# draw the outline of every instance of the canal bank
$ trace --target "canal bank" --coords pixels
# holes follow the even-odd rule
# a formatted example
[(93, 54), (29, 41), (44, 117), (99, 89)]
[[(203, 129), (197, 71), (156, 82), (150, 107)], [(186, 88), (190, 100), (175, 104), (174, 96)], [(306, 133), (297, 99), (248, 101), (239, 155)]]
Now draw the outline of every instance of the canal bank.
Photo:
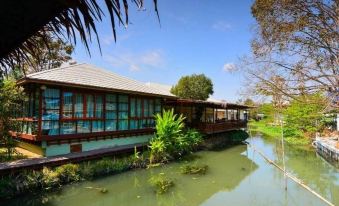
[[(193, 175), (182, 175), (179, 171), (181, 166), (188, 163), (182, 162), (172, 163), (164, 166), (145, 170), (136, 170), (95, 180), (67, 186), (60, 191), (39, 196), (27, 196), (4, 203), (9, 206), (44, 205), (51, 205), (55, 206), (68, 205), (129, 205), (231, 205), (325, 205), (320, 200), (293, 182), (288, 181), (288, 189), (285, 193), (284, 184), (284, 175), (251, 149), (244, 145), (240, 145), (217, 151), (204, 151), (196, 153), (197, 157), (189, 164), (207, 164), (209, 168), (205, 176)], [(286, 167), (289, 172), (301, 179), (316, 191), (336, 205), (339, 205), (339, 170), (326, 162), (312, 150), (302, 150), (286, 145), (285, 149)], [(248, 141), (264, 152), (267, 156), (278, 164), (282, 165), (282, 154), (280, 142), (263, 138), (259, 135), (253, 135)], [(160, 173), (163, 173), (174, 180), (174, 186), (165, 195), (157, 195), (149, 184), (149, 178)], [(105, 187), (109, 192), (103, 194), (96, 190), (88, 188), (100, 188)]]

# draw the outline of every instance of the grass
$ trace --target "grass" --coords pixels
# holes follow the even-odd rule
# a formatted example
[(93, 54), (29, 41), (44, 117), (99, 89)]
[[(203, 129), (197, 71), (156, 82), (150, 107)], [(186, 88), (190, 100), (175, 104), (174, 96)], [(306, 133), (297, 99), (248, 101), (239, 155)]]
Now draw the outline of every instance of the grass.
[(7, 150), (4, 148), (0, 148), (0, 163), (3, 162), (13, 161), (27, 158), (28, 157), (18, 152), (13, 153), (11, 157), (9, 159), (7, 155)]
[[(266, 138), (273, 138), (278, 139), (276, 138), (281, 138), (281, 127), (279, 126), (275, 126), (268, 123), (270, 122), (266, 120), (262, 120), (260, 121), (250, 121), (249, 125), (252, 131), (259, 132), (263, 134)], [(301, 133), (296, 136), (284, 136), (284, 141), (289, 144), (297, 146), (305, 146), (311, 144), (310, 139), (304, 137)]]

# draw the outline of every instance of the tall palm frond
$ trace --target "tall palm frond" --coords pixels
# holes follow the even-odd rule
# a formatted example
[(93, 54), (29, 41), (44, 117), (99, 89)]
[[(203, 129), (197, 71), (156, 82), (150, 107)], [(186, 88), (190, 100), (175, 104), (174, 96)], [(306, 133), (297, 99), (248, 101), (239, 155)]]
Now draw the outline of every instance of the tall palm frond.
[[(116, 41), (116, 24), (120, 23), (127, 26), (129, 22), (129, 2), (125, 0), (49, 0), (5, 0), (0, 3), (0, 26), (1, 30), (0, 39), (0, 77), (8, 72), (7, 69), (25, 62), (29, 61), (30, 57), (34, 58), (37, 54), (38, 49), (37, 38), (45, 38), (48, 31), (60, 38), (65, 39), (73, 44), (77, 44), (77, 35), (90, 54), (89, 45), (94, 35), (98, 43), (100, 51), (101, 51), (99, 38), (95, 22), (101, 21), (105, 15), (103, 9), (107, 9), (111, 23), (114, 39)], [(132, 0), (131, 2), (136, 5), (138, 9), (144, 8), (144, 0)], [(157, 0), (153, 0), (154, 9), (159, 19), (157, 4)]]

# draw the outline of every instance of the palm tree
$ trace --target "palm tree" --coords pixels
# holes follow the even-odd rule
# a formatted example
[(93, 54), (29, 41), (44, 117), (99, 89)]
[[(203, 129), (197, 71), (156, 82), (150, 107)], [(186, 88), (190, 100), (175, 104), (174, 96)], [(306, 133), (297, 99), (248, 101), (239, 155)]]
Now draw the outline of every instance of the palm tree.
[[(77, 44), (77, 35), (78, 35), (90, 54), (89, 48), (89, 44), (92, 40), (93, 34), (96, 39), (100, 49), (100, 43), (95, 22), (102, 21), (104, 14), (103, 9), (108, 10), (114, 37), (116, 41), (116, 24), (118, 23), (127, 26), (129, 22), (128, 16), (129, 4), (135, 4), (138, 9), (144, 8), (144, 0), (132, 0), (130, 3), (126, 0), (105, 0), (101, 1), (95, 0), (32, 0), (28, 1), (24, 0), (5, 0), (0, 2), (0, 26), (1, 30), (0, 35), (0, 77), (7, 73), (9, 68), (13, 68), (14, 65), (19, 65), (23, 62), (29, 62), (29, 59), (38, 55), (38, 48), (37, 39), (41, 38), (46, 39), (49, 32), (56, 36), (74, 44)], [(157, 5), (157, 0), (153, 0), (154, 8), (159, 20)]]

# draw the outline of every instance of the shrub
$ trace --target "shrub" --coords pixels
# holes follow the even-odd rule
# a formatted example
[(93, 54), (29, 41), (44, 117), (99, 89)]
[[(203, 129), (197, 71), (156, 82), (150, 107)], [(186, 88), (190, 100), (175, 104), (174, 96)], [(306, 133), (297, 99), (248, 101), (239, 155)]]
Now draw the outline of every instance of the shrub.
[(169, 189), (174, 186), (174, 181), (166, 177), (164, 173), (160, 173), (157, 175), (153, 176), (149, 179), (149, 183), (154, 187), (157, 194), (163, 194), (167, 192), (168, 192)]
[(42, 171), (42, 183), (44, 187), (44, 188), (48, 189), (54, 186), (59, 185), (60, 187), (60, 182), (59, 175), (58, 173), (46, 167), (44, 167)]
[(66, 183), (75, 181), (79, 181), (80, 179), (79, 165), (69, 163), (71, 164), (66, 164), (58, 167), (55, 169), (55, 173), (56, 172), (59, 179), (60, 179), (61, 183)]
[(88, 162), (82, 163), (80, 168), (80, 172), (81, 176), (82, 177), (86, 179), (92, 179), (94, 175), (95, 171), (93, 164), (89, 161)]
[(161, 162), (166, 161), (171, 158), (180, 157), (194, 150), (197, 145), (202, 141), (202, 137), (200, 133), (195, 130), (191, 129), (183, 132), (184, 126), (183, 122), (185, 118), (182, 115), (178, 116), (175, 114), (173, 109), (168, 111), (164, 110), (162, 115), (157, 113), (156, 118), (156, 136), (151, 141), (149, 147), (151, 151), (151, 158), (150, 156), (151, 163), (156, 162)]

